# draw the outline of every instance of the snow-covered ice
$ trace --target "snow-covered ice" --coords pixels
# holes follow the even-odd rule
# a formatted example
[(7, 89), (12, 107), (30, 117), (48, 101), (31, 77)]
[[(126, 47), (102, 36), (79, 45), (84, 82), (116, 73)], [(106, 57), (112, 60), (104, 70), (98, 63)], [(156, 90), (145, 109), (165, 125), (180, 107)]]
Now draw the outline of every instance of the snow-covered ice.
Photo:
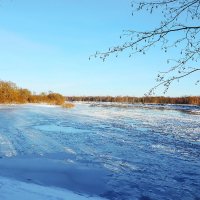
[(30, 183), (20, 182), (13, 179), (10, 179), (1, 177), (0, 180), (0, 199), (5, 200), (103, 200), (102, 198), (94, 197), (89, 197), (73, 193), (73, 192), (56, 188), (47, 187)]
[(158, 199), (170, 200), (177, 199), (193, 200), (200, 199), (200, 114), (200, 106), (162, 105), (154, 104), (150, 105), (110, 104), (79, 104), (73, 109), (65, 109), (56, 106), (38, 105), (0, 105), (0, 199), (6, 200), (23, 199), (39, 199), (43, 200), (50, 199), (91, 199), (132, 200), (137, 199), (141, 200)]

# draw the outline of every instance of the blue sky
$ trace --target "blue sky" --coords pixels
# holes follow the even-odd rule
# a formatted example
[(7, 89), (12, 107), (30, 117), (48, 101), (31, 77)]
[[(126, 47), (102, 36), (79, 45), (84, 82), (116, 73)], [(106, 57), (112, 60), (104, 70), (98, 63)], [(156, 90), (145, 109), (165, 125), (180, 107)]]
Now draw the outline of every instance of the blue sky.
[[(27, 88), (38, 93), (44, 91), (50, 91), (59, 92), (65, 95), (126, 95), (141, 96), (156, 84), (155, 79), (157, 72), (166, 69), (166, 58), (171, 57), (161, 52), (159, 48), (154, 48), (144, 56), (136, 55), (133, 59), (128, 57), (128, 54), (124, 53), (117, 58), (111, 56), (105, 63), (98, 59), (93, 59), (89, 61), (88, 57), (97, 50), (105, 50), (109, 47), (120, 43), (119, 37), (123, 30), (133, 28), (138, 30), (147, 29), (158, 23), (159, 18), (157, 14), (151, 17), (139, 14), (131, 16), (130, 0), (123, 1), (119, 0), (43, 0), (2, 0), (0, 8), (0, 62), (1, 80), (8, 80), (14, 82), (21, 87)], [(174, 84), (167, 94), (168, 96), (199, 95), (199, 86), (195, 86), (194, 83), (199, 74), (194, 75)], [(157, 91), (157, 95), (162, 95), (162, 88)], [(177, 52), (172, 51), (171, 55)]]

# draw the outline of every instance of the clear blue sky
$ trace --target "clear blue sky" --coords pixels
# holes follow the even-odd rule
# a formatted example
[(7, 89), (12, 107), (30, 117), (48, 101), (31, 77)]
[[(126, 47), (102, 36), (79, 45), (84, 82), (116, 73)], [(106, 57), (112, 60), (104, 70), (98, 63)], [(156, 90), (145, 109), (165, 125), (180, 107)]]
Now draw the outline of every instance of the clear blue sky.
[[(166, 55), (160, 52), (160, 48), (153, 48), (146, 56), (137, 55), (132, 59), (128, 58), (128, 54), (120, 55), (117, 59), (113, 56), (104, 62), (98, 59), (92, 59), (90, 62), (87, 58), (97, 50), (105, 50), (109, 47), (120, 42), (119, 37), (123, 29), (147, 29), (158, 22), (159, 15), (151, 16), (153, 17), (139, 15), (131, 16), (130, 0), (43, 0), (1, 0), (0, 13), (0, 79), (15, 82), (18, 86), (26, 88), (36, 92), (49, 91), (59, 92), (65, 95), (128, 95), (141, 96), (148, 91), (151, 87), (155, 85), (155, 78), (158, 71), (166, 68)], [(174, 84), (167, 94), (169, 96), (192, 95), (199, 95), (199, 86), (195, 86), (194, 83), (199, 74), (182, 80), (180, 83)], [(162, 90), (158, 90), (157, 95), (162, 95)]]

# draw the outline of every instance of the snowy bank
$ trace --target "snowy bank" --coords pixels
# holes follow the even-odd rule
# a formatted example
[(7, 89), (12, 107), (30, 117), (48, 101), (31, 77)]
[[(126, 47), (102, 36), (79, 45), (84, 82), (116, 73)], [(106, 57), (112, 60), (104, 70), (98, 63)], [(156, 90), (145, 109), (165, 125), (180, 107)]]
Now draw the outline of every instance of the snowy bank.
[(67, 190), (56, 188), (47, 187), (30, 183), (21, 182), (16, 180), (0, 177), (0, 199), (5, 200), (56, 200), (103, 200), (102, 198), (96, 197), (91, 197), (79, 195)]

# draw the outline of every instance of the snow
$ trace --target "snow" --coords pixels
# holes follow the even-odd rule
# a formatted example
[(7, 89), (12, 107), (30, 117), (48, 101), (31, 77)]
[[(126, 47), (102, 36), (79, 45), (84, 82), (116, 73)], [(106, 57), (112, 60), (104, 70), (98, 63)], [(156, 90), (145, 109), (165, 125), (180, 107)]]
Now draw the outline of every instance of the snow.
[(57, 154), (53, 156), (51, 155), (39, 156), (18, 156), (11, 158), (5, 158), (0, 160), (0, 176), (3, 176), (25, 182), (38, 184), (53, 187), (63, 188), (63, 189), (67, 188), (73, 191), (80, 193), (84, 193), (88, 195), (97, 195), (101, 193), (104, 188), (104, 181), (100, 177), (104, 177), (106, 172), (96, 167), (81, 166), (80, 164), (68, 161), (64, 154)]
[(36, 105), (0, 105), (0, 199), (7, 200), (22, 199), (78, 199), (98, 199), (103, 198), (112, 200), (155, 199), (180, 199), (191, 200), (200, 198), (200, 153), (200, 110), (199, 106), (165, 105), (149, 105), (99, 104), (95, 105), (91, 104), (78, 103), (74, 109), (65, 109), (56, 106)]
[(0, 177), (0, 199), (5, 200), (103, 200), (102, 198), (96, 197), (89, 197), (76, 194), (70, 191), (64, 190), (57, 188), (46, 187), (39, 185), (28, 183), (18, 181), (11, 179)]

